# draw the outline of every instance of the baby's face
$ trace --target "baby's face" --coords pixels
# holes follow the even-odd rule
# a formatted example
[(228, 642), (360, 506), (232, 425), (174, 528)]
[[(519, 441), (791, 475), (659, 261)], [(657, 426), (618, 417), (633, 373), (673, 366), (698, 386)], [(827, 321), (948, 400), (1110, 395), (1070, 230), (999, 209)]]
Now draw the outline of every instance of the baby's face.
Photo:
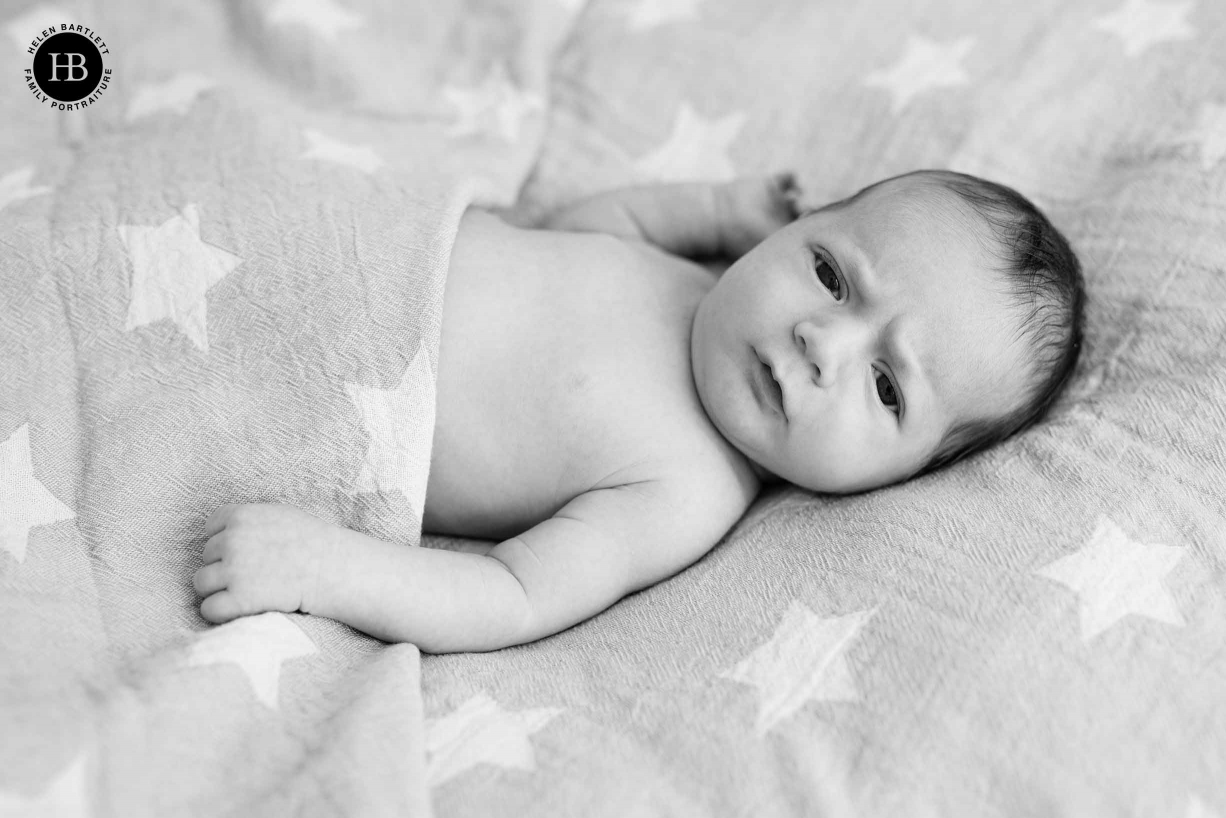
[(848, 207), (811, 214), (780, 230), (730, 267), (699, 306), (692, 331), (691, 356), (696, 387), (708, 415), (722, 435), (763, 471), (814, 491), (845, 493), (869, 489), (906, 479), (924, 466), (947, 430), (961, 421), (999, 417), (1020, 403), (1029, 366), (1016, 332), (1020, 325), (992, 256), (951, 195), (908, 177), (880, 185)]

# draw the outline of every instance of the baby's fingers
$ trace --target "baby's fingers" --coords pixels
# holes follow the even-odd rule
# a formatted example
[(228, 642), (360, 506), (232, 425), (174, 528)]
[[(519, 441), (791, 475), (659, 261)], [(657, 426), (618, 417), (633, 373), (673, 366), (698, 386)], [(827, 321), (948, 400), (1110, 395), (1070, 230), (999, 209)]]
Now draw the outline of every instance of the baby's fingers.
[(778, 174), (774, 177), (777, 193), (777, 200), (782, 202), (787, 211), (788, 219), (793, 220), (799, 218), (802, 213), (802, 208), (800, 203), (801, 193), (794, 173), (787, 172)]
[(784, 173), (771, 176), (749, 177), (726, 183), (719, 189), (723, 201), (720, 218), (721, 246), (725, 253), (733, 259), (738, 258), (775, 232), (795, 220), (799, 212), (794, 201), (795, 178), (793, 174)]
[(203, 566), (196, 571), (193, 580), (193, 585), (198, 595), (202, 597), (206, 597), (227, 587), (227, 580), (225, 574), (225, 565), (221, 562), (214, 562)]
[(212, 512), (207, 517), (204, 524), (204, 532), (207, 537), (211, 537), (224, 529), (233, 513), (241, 506), (239, 504), (229, 503), (220, 505)]
[(214, 624), (222, 624), (244, 615), (244, 612), (236, 599), (229, 590), (222, 590), (209, 596), (202, 601), (200, 608), (201, 617)]
[(223, 559), (225, 555), (224, 550), (225, 548), (226, 538), (224, 534), (219, 534), (210, 537), (206, 542), (202, 550), (201, 557), (203, 564), (208, 564), (217, 562)]

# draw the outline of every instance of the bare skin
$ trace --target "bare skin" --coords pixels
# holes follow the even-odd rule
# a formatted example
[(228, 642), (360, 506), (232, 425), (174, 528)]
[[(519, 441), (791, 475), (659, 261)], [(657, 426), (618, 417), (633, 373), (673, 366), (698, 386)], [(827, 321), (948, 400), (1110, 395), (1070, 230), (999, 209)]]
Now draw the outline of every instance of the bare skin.
[(792, 219), (791, 209), (776, 181), (758, 178), (721, 186), (683, 185), (627, 190), (593, 198), (553, 216), (544, 230), (520, 229), (476, 208), (463, 215), (445, 290), (434, 440), (423, 529), (494, 541), (483, 554), (404, 548), (335, 526), (287, 506), (254, 504), (221, 506), (206, 523), (205, 564), (195, 576), (204, 618), (217, 623), (264, 610), (301, 610), (335, 618), (388, 641), (410, 641), (429, 652), (489, 650), (540, 638), (587, 619), (626, 595), (678, 572), (711, 548), (741, 516), (760, 489), (759, 472), (710, 423), (695, 389), (690, 367), (690, 329), (697, 307), (718, 278), (685, 255), (736, 257)]
[[(413, 642), (426, 652), (483, 651), (528, 642), (567, 628), (694, 563), (736, 523), (766, 480), (783, 479), (821, 492), (861, 491), (905, 479), (921, 468), (952, 424), (1008, 410), (1025, 382), (1026, 356), (1014, 341), (1014, 319), (982, 243), (951, 203), (917, 181), (891, 181), (852, 205), (793, 221), (782, 190), (769, 179), (723, 185), (680, 185), (618, 191), (578, 203), (538, 230), (519, 229), (477, 209), (465, 214), (454, 246), (444, 300), (433, 453), (423, 522), (427, 531), (490, 539), (490, 547), (474, 553), (405, 548), (336, 526), (284, 505), (224, 505), (207, 520), (204, 565), (194, 578), (203, 616), (214, 623), (268, 610), (302, 611), (330, 617), (385, 640)], [(736, 260), (720, 279), (687, 257), (718, 254)]]

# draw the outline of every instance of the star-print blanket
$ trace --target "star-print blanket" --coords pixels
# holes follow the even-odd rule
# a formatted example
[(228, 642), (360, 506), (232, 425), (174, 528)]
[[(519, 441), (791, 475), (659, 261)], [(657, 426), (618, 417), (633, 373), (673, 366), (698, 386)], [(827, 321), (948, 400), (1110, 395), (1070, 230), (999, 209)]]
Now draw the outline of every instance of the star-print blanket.
[(334, 621), (269, 614), (210, 628), (200, 617), (190, 577), (201, 558), (204, 516), (223, 502), (282, 501), (408, 547), (418, 546), (434, 419), (434, 382), (446, 269), (461, 214), (474, 198), (489, 204), (512, 202), (541, 140), (547, 65), (575, 15), (553, 4), (487, 3), (472, 11), (428, 2), (379, 10), (330, 2), (148, 3), (0, 7), (0, 75), (19, 79), (39, 30), (80, 21), (106, 39), (114, 78), (93, 108), (49, 111), (21, 83), (0, 83), (0, 221), (0, 816), (426, 815), (430, 810), (418, 651), (413, 645), (384, 645)]
[[(1226, 6), (1215, 0), (1046, 0), (1002, 5), (951, 0), (820, 2), (809, 0), (486, 0), (458, 3), (361, 0), (114, 1), (0, 4), (0, 78), (0, 160), (0, 816), (306, 815), (1016, 817), (1226, 818), (1226, 60)], [(698, 564), (565, 633), (498, 653), (426, 656), (312, 616), (268, 614), (212, 628), (198, 616), (192, 585), (204, 514), (220, 501), (279, 500), (410, 547), (417, 539), (429, 414), (440, 286), (456, 221), (468, 200), (519, 207), (521, 219), (585, 193), (631, 183), (795, 170), (812, 205), (916, 167), (946, 167), (999, 179), (1033, 197), (1068, 234), (1085, 265), (1090, 300), (1085, 353), (1069, 390), (1043, 425), (961, 464), (892, 489), (837, 499), (776, 487)], [(63, 114), (42, 109), (19, 78), (36, 32), (60, 20), (87, 24), (107, 39), (117, 77), (96, 106)], [(460, 548), (461, 542), (426, 535), (423, 546)]]

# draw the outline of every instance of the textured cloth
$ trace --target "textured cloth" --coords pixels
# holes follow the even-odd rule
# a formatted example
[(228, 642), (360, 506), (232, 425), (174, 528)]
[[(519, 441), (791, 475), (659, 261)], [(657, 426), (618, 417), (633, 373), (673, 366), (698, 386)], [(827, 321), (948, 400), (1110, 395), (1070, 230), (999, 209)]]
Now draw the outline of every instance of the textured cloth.
[(418, 547), (433, 428), (442, 300), (450, 252), (461, 215), (471, 200), (512, 201), (540, 141), (545, 68), (570, 19), (562, 8), (487, 4), (474, 11), (431, 4), (350, 10), (325, 3), (148, 3), (92, 8), (30, 8), (0, 19), (0, 74), (20, 78), (29, 40), (44, 26), (79, 20), (106, 39), (115, 79), (90, 109), (60, 112), (41, 107), (24, 86), (3, 85), (0, 167), (0, 736), (0, 815), (429, 815), (418, 651), (413, 645), (385, 645), (330, 619), (270, 613), (214, 627), (201, 619), (191, 577), (200, 564), (205, 516), (223, 502), (282, 502), (406, 547)]
[(949, 168), (997, 179), (1032, 197), (1068, 235), (1085, 265), (1089, 298), (1085, 353), (1070, 389), (1043, 425), (953, 468), (886, 490), (845, 498), (816, 497), (794, 489), (771, 489), (721, 544), (693, 567), (560, 636), (494, 656), (428, 657), (422, 666), (426, 715), (460, 713), (468, 696), (486, 696), (509, 713), (557, 712), (530, 737), (536, 768), (480, 766), (434, 790), (438, 815), (814, 815), (863, 818), (906, 816), (1226, 817), (1226, 329), (1226, 4), (1204, 0), (1054, 0), (1008, 5), (949, 0), (623, 2), (591, 0), (555, 66), (548, 138), (523, 197), (538, 210), (596, 190), (661, 179), (725, 179), (733, 175), (794, 170), (811, 206), (842, 197), (875, 180), (921, 167)]

